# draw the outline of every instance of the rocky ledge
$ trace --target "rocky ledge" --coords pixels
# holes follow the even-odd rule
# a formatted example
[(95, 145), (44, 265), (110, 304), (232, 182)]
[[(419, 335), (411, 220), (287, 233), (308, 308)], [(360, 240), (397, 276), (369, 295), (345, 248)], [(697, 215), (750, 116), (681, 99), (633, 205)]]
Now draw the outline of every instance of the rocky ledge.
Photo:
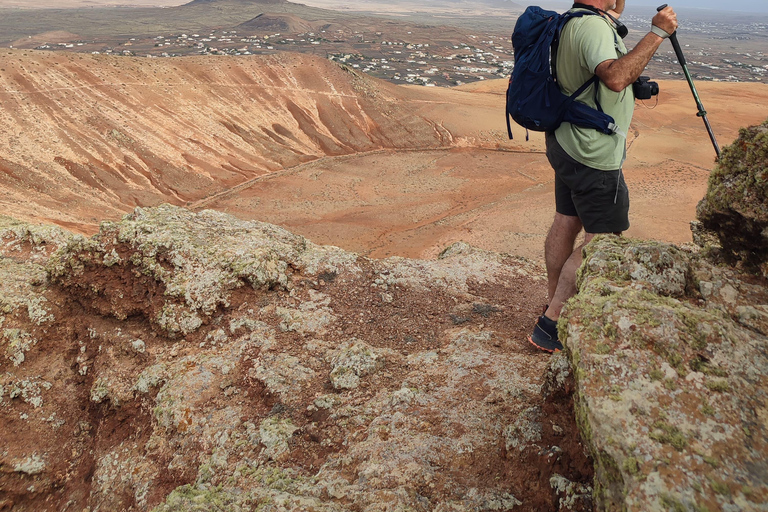
[(714, 265), (697, 252), (687, 252), (671, 245), (606, 236), (596, 238), (588, 247), (579, 279), (579, 293), (570, 303), (560, 327), (574, 371), (576, 386), (576, 418), (595, 463), (595, 499), (599, 510), (673, 510), (678, 511), (729, 510), (768, 510), (768, 288), (763, 278), (736, 273), (733, 269)]
[(523, 342), (534, 312), (543, 304), (542, 270), (524, 260), (477, 250), (463, 244), (452, 245), (436, 261), (371, 260), (331, 247), (321, 247), (272, 225), (242, 221), (210, 210), (195, 214), (172, 206), (137, 210), (118, 223), (105, 223), (92, 239), (5, 219), (0, 222), (0, 510), (314, 511), (359, 510), (589, 510), (593, 472), (573, 419), (567, 360), (537, 353)]

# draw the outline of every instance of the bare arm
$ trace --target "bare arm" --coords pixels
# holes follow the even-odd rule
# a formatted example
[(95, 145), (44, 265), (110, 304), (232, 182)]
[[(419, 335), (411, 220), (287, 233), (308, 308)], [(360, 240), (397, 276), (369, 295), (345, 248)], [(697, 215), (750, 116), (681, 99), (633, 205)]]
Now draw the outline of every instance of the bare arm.
[[(648, 33), (633, 49), (621, 58), (608, 60), (601, 63), (595, 68), (595, 73), (608, 88), (616, 92), (620, 92), (634, 82), (641, 74), (663, 41), (663, 38), (653, 33)], [(677, 29), (677, 17), (670, 6), (655, 15), (652, 24), (671, 34)]]

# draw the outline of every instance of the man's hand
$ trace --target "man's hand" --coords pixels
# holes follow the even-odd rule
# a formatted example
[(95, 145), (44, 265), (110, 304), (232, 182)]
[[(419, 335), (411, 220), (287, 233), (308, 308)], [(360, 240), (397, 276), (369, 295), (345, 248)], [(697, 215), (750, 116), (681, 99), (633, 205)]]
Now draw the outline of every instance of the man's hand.
[(668, 6), (656, 14), (652, 20), (652, 25), (661, 29), (671, 35), (678, 29), (678, 23), (676, 14), (672, 8)]

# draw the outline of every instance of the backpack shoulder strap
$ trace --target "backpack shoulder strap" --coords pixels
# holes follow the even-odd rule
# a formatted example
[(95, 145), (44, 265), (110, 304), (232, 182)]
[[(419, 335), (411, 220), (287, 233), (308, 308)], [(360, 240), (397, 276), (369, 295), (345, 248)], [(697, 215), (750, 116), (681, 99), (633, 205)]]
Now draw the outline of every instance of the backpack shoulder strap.
[(568, 11), (560, 15), (554, 38), (551, 47), (551, 58), (550, 62), (551, 66), (551, 74), (557, 82), (556, 66), (557, 52), (559, 48), (560, 38), (561, 33), (567, 22), (574, 18), (578, 18), (591, 15), (598, 15), (598, 12), (585, 11)]
[[(556, 65), (557, 53), (559, 47), (560, 35), (567, 22), (574, 18), (579, 18), (584, 16), (599, 15), (599, 13), (591, 10), (587, 11), (582, 10), (574, 12), (568, 11), (562, 14), (558, 24), (557, 31), (551, 47), (551, 74), (557, 83)], [(598, 111), (603, 112), (598, 99), (598, 94), (599, 88), (596, 86), (600, 79), (597, 75), (594, 75), (578, 88), (570, 97), (572, 100), (576, 98), (592, 85), (595, 84), (595, 100)], [(614, 33), (614, 44), (618, 44), (615, 31)]]

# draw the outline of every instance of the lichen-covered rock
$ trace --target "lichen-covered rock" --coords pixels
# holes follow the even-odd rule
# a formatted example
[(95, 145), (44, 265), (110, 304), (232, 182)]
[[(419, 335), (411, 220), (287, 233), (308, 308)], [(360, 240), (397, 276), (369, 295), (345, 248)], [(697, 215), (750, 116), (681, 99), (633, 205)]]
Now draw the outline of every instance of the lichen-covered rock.
[(747, 325), (759, 322), (762, 305), (768, 304), (768, 288), (742, 281), (734, 271), (713, 266), (706, 261), (668, 245), (599, 236), (587, 247), (579, 281), (579, 293), (570, 301), (558, 326), (574, 370), (576, 386), (576, 416), (585, 441), (595, 460), (595, 503), (598, 510), (768, 510), (768, 421), (768, 338)]
[(46, 225), (38, 225), (26, 223), (4, 215), (0, 215), (0, 256), (16, 259), (20, 259), (35, 264), (42, 264), (47, 261), (50, 253), (66, 244), (72, 235), (57, 227)]
[(764, 277), (768, 277), (768, 120), (761, 125), (741, 129), (737, 141), (723, 149), (722, 156), (715, 169), (710, 176), (707, 194), (697, 207), (697, 216), (704, 227), (717, 233), (725, 253), (735, 258), (745, 264), (746, 268), (758, 268)]
[[(556, 473), (576, 484), (588, 484), (593, 472), (580, 444), (566, 393), (553, 389), (567, 384), (567, 368), (550, 376), (549, 361), (523, 343), (532, 312), (544, 301), (541, 270), (529, 262), (456, 244), (435, 261), (372, 260), (334, 248), (316, 246), (275, 226), (239, 220), (217, 212), (192, 213), (179, 208), (138, 209), (118, 223), (105, 223), (94, 238), (71, 235), (56, 240), (28, 235), (39, 229), (15, 226), (0, 259), (2, 314), (0, 329), (0, 506), (17, 511), (100, 510), (363, 511), (372, 512), (418, 511), (461, 512), (553, 509), (563, 498), (549, 480)], [(507, 432), (524, 433), (529, 410), (536, 432), (509, 449)], [(759, 309), (741, 311), (745, 322), (760, 323)]]
[[(219, 308), (228, 306), (231, 293), (245, 285), (257, 290), (291, 289), (293, 272), (333, 271), (337, 265), (353, 261), (356, 257), (331, 247), (320, 247), (275, 226), (257, 222), (237, 221), (216, 211), (204, 211), (198, 214), (170, 205), (164, 205), (153, 209), (138, 208), (118, 223), (103, 223), (99, 233), (93, 239), (73, 238), (53, 255), (47, 266), (49, 273), (55, 282), (64, 286), (77, 288), (80, 297), (102, 313), (111, 314), (121, 320), (138, 313), (146, 314), (154, 324), (172, 336), (187, 335), (199, 329)], [(116, 286), (122, 283), (135, 283), (128, 286)]]
[(45, 270), (41, 263), (45, 263), (48, 253), (66, 240), (66, 235), (60, 230), (14, 222), (9, 218), (0, 216), (0, 358), (10, 360), (15, 367), (25, 362), (25, 355), (39, 340), (34, 332), (54, 321), (55, 317), (52, 306), (45, 294), (48, 280)]
[(593, 510), (592, 491), (592, 486), (570, 481), (561, 475), (555, 474), (550, 479), (550, 484), (557, 494), (559, 498), (558, 512), (585, 512)]
[(276, 459), (289, 450), (288, 441), (297, 429), (293, 424), (290, 419), (284, 419), (277, 417), (270, 417), (261, 422), (259, 427), (260, 441), (265, 447), (265, 455), (271, 459)]
[(638, 290), (647, 290), (653, 293), (673, 297), (683, 297), (690, 278), (690, 268), (688, 259), (680, 249), (672, 245), (651, 241), (632, 240), (622, 237), (604, 237), (600, 244), (590, 244), (585, 249), (585, 262), (579, 270), (580, 287), (584, 288), (584, 275), (595, 276), (590, 281), (589, 286), (602, 286), (606, 283), (621, 282)]
[(506, 446), (507, 450), (515, 449), (522, 451), (526, 448), (540, 441), (542, 437), (541, 411), (535, 407), (524, 410), (514, 423), (505, 429)]
[(334, 356), (332, 362), (332, 370), (330, 374), (331, 383), (335, 389), (353, 389), (358, 386), (361, 378), (384, 366), (384, 358), (374, 349), (369, 345), (359, 340), (354, 340), (344, 344)]

